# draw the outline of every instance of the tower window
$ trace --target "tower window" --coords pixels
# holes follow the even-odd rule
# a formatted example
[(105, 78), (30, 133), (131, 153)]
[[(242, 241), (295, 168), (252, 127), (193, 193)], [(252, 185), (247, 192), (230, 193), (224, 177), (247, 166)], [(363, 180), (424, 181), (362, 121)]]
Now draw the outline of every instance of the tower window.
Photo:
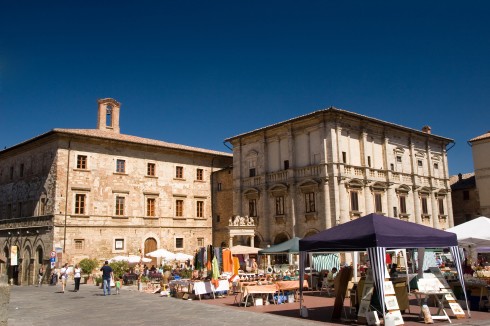
[(111, 105), (107, 105), (106, 108), (106, 127), (112, 127), (112, 121), (113, 107)]

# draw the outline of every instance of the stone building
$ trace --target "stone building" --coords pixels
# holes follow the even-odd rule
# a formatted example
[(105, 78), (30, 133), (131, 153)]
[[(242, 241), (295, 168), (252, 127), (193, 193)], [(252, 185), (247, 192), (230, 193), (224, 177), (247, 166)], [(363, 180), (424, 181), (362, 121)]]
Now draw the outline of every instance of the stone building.
[(474, 166), (476, 184), (478, 191), (481, 212), (481, 215), (489, 217), (490, 215), (490, 130), (489, 132), (474, 138), (469, 141), (472, 147), (473, 160)]
[(451, 139), (431, 134), (430, 126), (421, 131), (331, 107), (226, 139), (233, 147), (233, 214), (253, 216), (257, 225), (255, 232), (256, 246), (264, 248), (269, 244), (278, 244), (295, 236), (304, 237), (370, 213), (377, 213), (441, 229), (452, 227), (453, 221), (446, 149)]
[(459, 225), (477, 217), (481, 216), (479, 198), (474, 173), (467, 173), (463, 174), (459, 174), (450, 177), (451, 194), (453, 211), (454, 224)]
[(197, 247), (212, 243), (212, 195), (211, 182), (213, 172), (232, 164), (232, 154), (121, 134), (119, 124), (120, 104), (112, 99), (98, 100), (98, 112), (97, 129), (55, 129), (0, 152), (0, 250), (9, 260), (8, 266), (0, 266), (0, 270), (8, 273), (10, 279), (17, 284), (33, 284), (39, 264), (46, 264), (49, 270), (50, 253), (55, 251), (59, 262), (77, 263), (83, 257), (105, 259), (118, 255), (137, 254), (141, 249), (145, 253), (162, 247), (175, 252), (192, 253)]

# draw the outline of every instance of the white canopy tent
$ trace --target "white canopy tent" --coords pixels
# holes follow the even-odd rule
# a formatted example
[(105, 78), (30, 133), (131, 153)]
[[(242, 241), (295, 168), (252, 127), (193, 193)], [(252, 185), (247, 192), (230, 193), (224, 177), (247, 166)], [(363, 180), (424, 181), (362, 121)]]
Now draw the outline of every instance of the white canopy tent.
[(490, 252), (490, 218), (482, 216), (479, 217), (464, 223), (448, 229), (446, 231), (455, 233), (457, 236), (458, 243), (462, 248), (467, 248), (471, 255), (474, 260), (477, 252)]

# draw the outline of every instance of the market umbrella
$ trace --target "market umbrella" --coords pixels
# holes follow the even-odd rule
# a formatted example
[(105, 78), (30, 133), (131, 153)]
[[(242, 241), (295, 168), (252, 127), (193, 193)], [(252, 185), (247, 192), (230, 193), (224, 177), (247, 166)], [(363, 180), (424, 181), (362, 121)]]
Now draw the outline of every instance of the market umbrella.
[(192, 255), (184, 254), (186, 253), (182, 253), (178, 252), (180, 253), (176, 253), (174, 259), (178, 261), (182, 261), (191, 260), (194, 258)]
[(175, 254), (165, 249), (160, 249), (153, 251), (146, 254), (146, 256), (149, 256), (155, 258), (162, 258), (165, 260), (171, 260), (175, 259)]
[(126, 261), (130, 264), (136, 264), (140, 262), (140, 259), (143, 263), (147, 263), (151, 262), (151, 259), (149, 258), (142, 257), (135, 255), (131, 255), (125, 256), (119, 255), (121, 256), (116, 256), (110, 259), (110, 262)]
[(263, 249), (261, 248), (251, 247), (247, 246), (237, 245), (232, 247), (231, 246), (230, 250), (233, 255), (244, 254), (258, 254), (259, 251)]

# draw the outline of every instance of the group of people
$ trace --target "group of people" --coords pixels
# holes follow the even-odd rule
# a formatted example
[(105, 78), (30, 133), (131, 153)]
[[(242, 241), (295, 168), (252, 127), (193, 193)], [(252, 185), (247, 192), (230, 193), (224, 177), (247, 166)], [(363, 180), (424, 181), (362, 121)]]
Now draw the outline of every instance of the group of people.
[[(62, 287), (62, 293), (64, 293), (66, 288), (68, 278), (71, 273), (73, 275), (74, 283), (74, 292), (78, 292), (80, 288), (81, 272), (82, 272), (80, 267), (77, 263), (73, 269), (69, 269), (68, 265), (66, 262), (61, 269), (54, 269), (50, 276), (50, 285), (57, 285), (59, 279), (61, 283)], [(42, 286), (46, 271), (45, 270), (44, 266), (41, 266), (38, 271), (38, 282), (37, 286)]]

